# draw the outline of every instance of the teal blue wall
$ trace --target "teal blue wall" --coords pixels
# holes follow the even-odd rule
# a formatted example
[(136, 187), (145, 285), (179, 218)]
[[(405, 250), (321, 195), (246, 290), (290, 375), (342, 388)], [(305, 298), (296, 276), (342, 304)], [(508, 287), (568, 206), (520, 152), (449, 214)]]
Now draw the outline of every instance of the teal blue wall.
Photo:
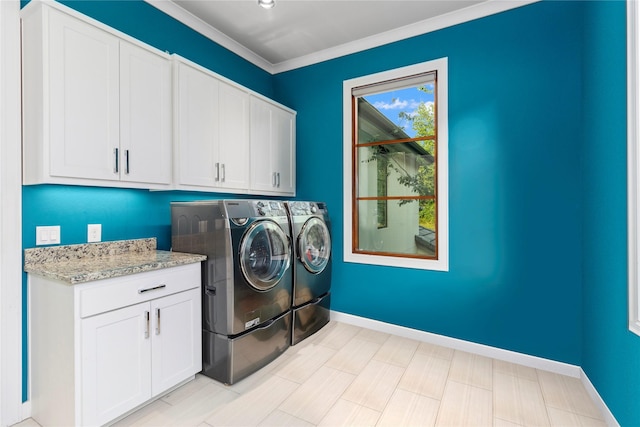
[[(582, 214), (581, 123), (582, 9), (581, 2), (542, 2), (429, 34), (277, 75), (276, 90), (284, 102), (297, 110), (298, 189), (299, 197), (326, 200), (332, 216), (334, 237), (333, 308), (338, 311), (573, 364), (581, 364), (582, 320), (582, 274), (581, 270)], [(450, 269), (448, 273), (343, 263), (342, 173), (343, 128), (342, 115), (342, 80), (446, 56), (449, 62), (450, 244)]]
[(35, 247), (35, 227), (43, 225), (61, 225), (61, 244), (65, 245), (69, 244), (86, 243), (87, 235), (87, 224), (102, 224), (102, 240), (106, 241), (152, 237), (157, 237), (158, 249), (169, 250), (171, 245), (170, 236), (170, 202), (208, 198), (212, 199), (221, 198), (221, 194), (213, 194), (190, 192), (153, 192), (142, 190), (54, 185), (37, 185), (35, 186), (23, 186), (23, 244), (24, 248)]
[[(339, 311), (582, 366), (622, 425), (638, 423), (640, 411), (632, 398), (640, 394), (640, 339), (626, 330), (626, 205), (624, 1), (563, 2), (545, 1), (475, 21), (337, 59), (272, 76), (166, 16), (141, 0), (125, 1), (65, 1), (67, 5), (161, 49), (177, 53), (297, 110), (297, 160), (298, 198), (327, 201), (331, 213), (334, 237), (333, 308)], [(343, 263), (342, 173), (342, 80), (445, 56), (449, 58), (450, 210), (450, 271), (445, 273)], [(23, 247), (34, 247), (36, 225), (62, 225), (62, 245), (86, 242), (86, 223), (103, 223), (103, 241), (156, 236), (161, 250), (170, 248), (169, 201), (227, 197), (231, 195), (42, 185), (23, 188)]]
[(626, 113), (626, 14), (624, 1), (608, 2), (587, 2), (585, 6), (584, 82), (584, 122), (585, 136), (583, 146), (584, 183), (583, 280), (584, 333), (582, 367), (620, 424), (624, 426), (640, 426), (640, 406), (637, 401), (640, 394), (640, 338), (627, 329), (627, 256)]

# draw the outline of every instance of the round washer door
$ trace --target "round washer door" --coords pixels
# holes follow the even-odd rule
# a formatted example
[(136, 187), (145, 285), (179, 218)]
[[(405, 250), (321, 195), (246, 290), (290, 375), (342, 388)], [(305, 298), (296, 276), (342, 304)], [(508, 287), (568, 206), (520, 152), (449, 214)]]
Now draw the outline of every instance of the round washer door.
[(298, 251), (299, 259), (307, 270), (313, 274), (317, 274), (323, 271), (329, 262), (331, 249), (331, 240), (329, 231), (324, 221), (316, 217), (312, 217), (303, 225), (298, 238)]
[(290, 250), (288, 238), (279, 225), (271, 220), (263, 220), (253, 223), (245, 233), (242, 239), (239, 256), (241, 270), (249, 285), (260, 291), (265, 291), (275, 287), (285, 274), (290, 265)]

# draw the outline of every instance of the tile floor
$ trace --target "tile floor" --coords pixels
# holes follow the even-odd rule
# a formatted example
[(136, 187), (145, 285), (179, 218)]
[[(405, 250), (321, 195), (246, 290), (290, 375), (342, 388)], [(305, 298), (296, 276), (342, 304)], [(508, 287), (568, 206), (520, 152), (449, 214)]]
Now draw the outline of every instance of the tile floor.
[[(279, 358), (255, 374), (231, 386), (225, 386), (202, 375), (171, 393), (118, 422), (116, 426), (422, 426), (606, 426), (605, 422), (579, 379), (555, 374), (333, 321), (317, 334), (288, 350)], [(37, 426), (32, 419), (19, 424), (24, 427)]]

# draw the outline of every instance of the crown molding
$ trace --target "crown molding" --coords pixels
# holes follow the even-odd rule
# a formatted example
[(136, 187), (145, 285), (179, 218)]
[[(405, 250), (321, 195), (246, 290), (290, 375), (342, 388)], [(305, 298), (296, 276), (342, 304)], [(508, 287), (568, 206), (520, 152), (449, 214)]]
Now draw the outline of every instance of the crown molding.
[(144, 0), (144, 1), (197, 32), (248, 61), (274, 75), (272, 64), (261, 57), (194, 15), (179, 6), (170, 0)]
[(425, 34), (456, 25), (520, 7), (540, 1), (541, 0), (489, 0), (482, 3), (412, 24), (351, 42), (311, 54), (272, 65), (272, 75), (344, 56), (416, 36)]
[(531, 4), (541, 0), (490, 0), (462, 9), (409, 25), (310, 54), (275, 64), (271, 63), (177, 5), (170, 0), (145, 0), (146, 2), (213, 41), (235, 53), (246, 60), (272, 74), (276, 74), (311, 65), (380, 46), (474, 20)]

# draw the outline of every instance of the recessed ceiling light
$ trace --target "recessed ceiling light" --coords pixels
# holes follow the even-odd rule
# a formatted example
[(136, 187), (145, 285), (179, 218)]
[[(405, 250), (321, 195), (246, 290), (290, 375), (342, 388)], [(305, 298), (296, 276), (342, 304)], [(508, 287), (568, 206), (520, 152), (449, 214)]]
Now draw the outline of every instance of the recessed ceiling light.
[(274, 7), (275, 5), (275, 0), (258, 0), (258, 4), (262, 7), (266, 9), (270, 9)]

